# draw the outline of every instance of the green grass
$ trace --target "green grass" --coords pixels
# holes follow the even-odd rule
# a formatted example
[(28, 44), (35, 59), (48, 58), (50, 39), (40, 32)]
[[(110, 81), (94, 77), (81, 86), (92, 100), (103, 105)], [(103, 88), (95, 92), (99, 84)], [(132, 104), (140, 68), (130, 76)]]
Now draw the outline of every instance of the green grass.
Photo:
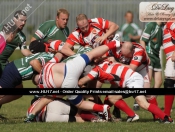
[[(82, 123), (34, 123), (24, 124), (23, 121), (25, 117), (26, 113), (27, 110), (30, 104), (30, 102), (33, 97), (34, 96), (23, 96), (23, 97), (7, 104), (4, 104), (0, 110), (0, 132), (53, 132), (57, 132), (55, 131), (62, 132), (166, 132), (173, 132), (175, 129), (175, 124), (166, 124), (154, 123), (152, 120), (152, 114), (142, 109), (135, 112), (140, 116), (140, 120), (138, 122), (130, 123), (126, 123), (126, 114), (122, 112), (122, 117), (123, 121), (122, 122), (114, 123), (88, 123), (90, 122)], [(24, 81), (23, 84), (25, 88), (35, 88), (31, 81)], [(163, 96), (158, 96), (158, 103), (160, 108), (164, 107), (164, 101)], [(13, 60), (21, 57), (21, 55), (19, 51), (15, 51), (15, 54), (9, 59)], [(132, 97), (126, 99), (125, 100), (132, 109), (133, 103), (134, 101)], [(173, 106), (173, 111), (171, 115), (174, 120), (175, 118), (175, 109)], [(108, 83), (102, 86), (104, 87), (108, 87)], [(111, 110), (111, 112), (113, 108), (112, 106)], [(104, 96), (101, 97), (104, 98)]]
[[(166, 124), (154, 123), (152, 120), (152, 114), (142, 109), (136, 112), (140, 117), (140, 119), (138, 122), (130, 123), (126, 123), (126, 116), (127, 115), (122, 112), (122, 116), (123, 122), (117, 123), (88, 123), (90, 122), (82, 123), (34, 123), (24, 124), (23, 121), (25, 117), (27, 109), (30, 104), (30, 100), (34, 97), (32, 96), (23, 96), (23, 97), (17, 100), (7, 104), (3, 105), (1, 109), (0, 110), (0, 131), (3, 132), (17, 132), (21, 131), (30, 132), (41, 132), (39, 131), (46, 132), (56, 132), (54, 131), (63, 132), (71, 132), (69, 131), (76, 132), (82, 132), (80, 131), (87, 132), (110, 132), (114, 131), (121, 132), (137, 132), (141, 131), (146, 132), (155, 132), (153, 131), (161, 132), (165, 132), (165, 131), (169, 132), (173, 132), (175, 128), (175, 124)], [(129, 104), (129, 105), (132, 109), (133, 102), (133, 98), (128, 98), (124, 100)], [(160, 107), (163, 107), (163, 96), (158, 96), (158, 102)], [(172, 116), (174, 120), (175, 118), (175, 109), (173, 108)], [(113, 109), (112, 107), (111, 110)]]

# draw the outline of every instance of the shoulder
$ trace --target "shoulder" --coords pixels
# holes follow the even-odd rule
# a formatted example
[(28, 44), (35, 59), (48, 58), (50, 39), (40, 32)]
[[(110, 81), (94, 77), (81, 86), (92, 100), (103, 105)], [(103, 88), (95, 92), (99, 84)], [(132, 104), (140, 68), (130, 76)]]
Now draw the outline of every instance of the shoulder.
[(43, 25), (46, 26), (56, 25), (56, 24), (55, 20), (49, 20), (47, 21), (46, 21), (40, 25), (43, 26)]
[(148, 27), (152, 28), (156, 26), (157, 25), (156, 22), (150, 22), (146, 24), (146, 27)]

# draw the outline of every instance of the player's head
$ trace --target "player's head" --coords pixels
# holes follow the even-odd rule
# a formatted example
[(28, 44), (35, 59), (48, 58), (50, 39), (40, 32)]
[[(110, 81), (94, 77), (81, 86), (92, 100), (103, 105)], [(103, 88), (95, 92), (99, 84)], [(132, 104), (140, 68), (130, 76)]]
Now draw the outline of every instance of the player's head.
[(46, 44), (40, 40), (35, 40), (31, 42), (29, 46), (30, 51), (35, 54), (35, 53), (42, 52), (48, 52), (47, 49), (48, 48)]
[(58, 11), (57, 9), (56, 23), (59, 28), (65, 28), (67, 25), (69, 18), (69, 12), (65, 9), (59, 9)]
[(81, 31), (81, 32), (85, 33), (89, 31), (89, 24), (87, 16), (84, 14), (79, 14), (76, 18), (77, 25)]
[(25, 11), (21, 10), (19, 10), (15, 12), (14, 15), (13, 19), (15, 23), (19, 30), (22, 30), (26, 23), (27, 17), (27, 13), (26, 15)]
[(131, 11), (127, 11), (125, 14), (125, 19), (127, 23), (132, 23), (133, 21), (133, 13)]
[(133, 55), (134, 51), (134, 47), (132, 43), (130, 42), (124, 42), (122, 45), (121, 50), (121, 54), (126, 57), (129, 58), (131, 58)]
[(15, 36), (17, 32), (17, 26), (15, 24), (11, 26), (12, 25), (6, 24), (4, 25), (3, 26), (2, 31), (4, 32), (6, 41), (9, 42), (11, 42)]

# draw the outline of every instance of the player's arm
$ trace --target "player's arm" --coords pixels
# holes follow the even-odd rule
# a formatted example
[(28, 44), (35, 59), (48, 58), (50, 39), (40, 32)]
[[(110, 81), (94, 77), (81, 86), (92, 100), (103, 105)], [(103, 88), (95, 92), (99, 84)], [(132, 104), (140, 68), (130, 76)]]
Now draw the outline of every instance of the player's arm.
[(21, 52), (24, 56), (28, 56), (32, 54), (30, 50), (28, 49), (22, 49)]
[(145, 28), (141, 36), (140, 40), (140, 44), (146, 49), (147, 48), (145, 48), (148, 43), (151, 36), (151, 32), (153, 28), (153, 27), (152, 23), (148, 23)]
[(107, 23), (106, 26), (103, 28), (107, 30), (107, 31), (103, 36), (99, 37), (95, 40), (97, 43), (101, 43), (111, 35), (115, 33), (119, 28), (119, 26), (115, 23), (111, 21), (108, 21), (108, 25)]
[(72, 45), (67, 42), (66, 42), (60, 52), (66, 55), (67, 56), (71, 56), (75, 54), (75, 52), (71, 49), (73, 49), (73, 45)]
[(21, 51), (21, 52), (24, 56), (28, 56), (33, 54), (32, 53), (28, 48), (27, 50), (26, 40), (25, 40), (20, 47)]
[(136, 24), (137, 35), (133, 35), (129, 34), (129, 38), (133, 40), (139, 40), (141, 36), (142, 31)]
[(31, 42), (35, 40), (43, 39), (46, 35), (50, 28), (51, 28), (49, 22), (46, 21), (46, 22), (40, 25), (40, 26), (36, 31), (31, 40)]
[[(75, 54), (76, 53), (72, 50), (74, 45), (77, 43), (79, 43), (78, 36), (79, 35), (74, 35), (72, 32), (67, 39), (64, 45), (61, 50), (61, 54), (62, 53), (67, 56), (71, 56)], [(75, 30), (74, 32), (77, 34), (77, 33)]]
[(30, 64), (33, 68), (33, 69), (39, 73), (40, 73), (40, 72), (42, 69), (42, 65), (38, 59), (33, 59), (35, 60), (32, 60), (31, 59)]
[(83, 88), (84, 84), (85, 84), (91, 81), (92, 79), (87, 76), (85, 76), (79, 80), (78, 85), (79, 87)]

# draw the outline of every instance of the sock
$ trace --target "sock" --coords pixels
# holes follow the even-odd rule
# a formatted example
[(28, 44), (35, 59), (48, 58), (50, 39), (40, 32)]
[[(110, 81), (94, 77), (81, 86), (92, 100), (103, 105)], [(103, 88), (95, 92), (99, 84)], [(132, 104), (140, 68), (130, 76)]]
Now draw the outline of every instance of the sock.
[(80, 114), (81, 118), (86, 121), (92, 121), (90, 120), (97, 117), (90, 112), (88, 111), (82, 111)]
[(103, 104), (103, 103), (100, 97), (98, 95), (98, 104)]
[(148, 108), (148, 112), (149, 111), (154, 114), (158, 116), (159, 118), (163, 120), (166, 115), (160, 108), (153, 104), (150, 104)]
[(106, 96), (104, 100), (104, 104), (106, 104), (110, 106), (111, 108), (113, 104), (109, 101), (108, 96)]
[(165, 100), (164, 105), (164, 113), (168, 115), (169, 116), (170, 116), (171, 111), (174, 99), (174, 95), (165, 95), (164, 98), (164, 102)]
[(130, 108), (129, 107), (125, 102), (124, 100), (118, 100), (117, 102), (116, 100), (115, 106), (126, 113), (127, 115), (131, 117), (135, 115), (134, 111)]
[(103, 105), (95, 104), (94, 103), (93, 110), (93, 111), (102, 112), (103, 112)]
[(116, 42), (115, 41), (111, 41), (108, 43), (104, 45), (108, 46), (109, 49), (115, 48), (116, 46)]
[[(158, 106), (158, 104), (156, 98), (157, 97), (154, 97), (150, 99), (147, 101), (151, 104), (155, 104), (154, 105)], [(154, 119), (158, 119), (158, 116), (157, 116), (152, 113)]]

